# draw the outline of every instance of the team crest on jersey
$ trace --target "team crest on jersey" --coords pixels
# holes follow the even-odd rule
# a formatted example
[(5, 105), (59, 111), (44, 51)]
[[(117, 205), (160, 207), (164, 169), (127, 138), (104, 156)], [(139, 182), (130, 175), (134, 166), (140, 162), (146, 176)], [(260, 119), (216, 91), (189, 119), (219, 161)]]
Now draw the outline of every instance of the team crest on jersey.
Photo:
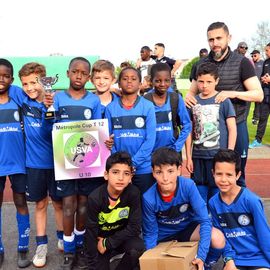
[(124, 209), (119, 212), (119, 217), (122, 218), (128, 217), (129, 211), (126, 209)]
[(84, 115), (85, 119), (90, 120), (92, 115), (91, 112), (91, 110), (89, 109), (85, 109), (84, 111)]
[(180, 206), (179, 211), (182, 213), (186, 212), (188, 208), (188, 204), (184, 204)]
[(247, 215), (243, 214), (239, 216), (238, 219), (238, 223), (243, 226), (246, 226), (250, 224), (250, 219)]
[(142, 117), (138, 117), (137, 119), (136, 117), (135, 123), (136, 127), (141, 128), (143, 127), (145, 123), (143, 118)]
[(172, 112), (169, 112), (168, 115), (168, 120), (171, 121), (172, 119)]
[(20, 120), (19, 116), (19, 112), (17, 111), (15, 111), (14, 114), (14, 118), (17, 122), (18, 121)]

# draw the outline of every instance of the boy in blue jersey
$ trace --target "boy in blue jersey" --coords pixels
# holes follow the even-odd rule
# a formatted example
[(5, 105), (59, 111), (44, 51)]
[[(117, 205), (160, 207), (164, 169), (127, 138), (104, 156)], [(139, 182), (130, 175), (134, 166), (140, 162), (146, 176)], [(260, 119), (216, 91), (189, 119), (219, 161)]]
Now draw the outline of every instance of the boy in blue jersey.
[(196, 96), (197, 104), (193, 106), (190, 110), (193, 126), (192, 134), (189, 135), (186, 144), (187, 170), (191, 173), (191, 177), (195, 182), (203, 199), (207, 202), (218, 190), (216, 186), (211, 172), (212, 168), (212, 161), (215, 154), (220, 148), (225, 148), (234, 149), (236, 141), (237, 130), (236, 132), (235, 112), (231, 101), (227, 99), (220, 103), (215, 103), (215, 99), (218, 93), (215, 89), (219, 81), (217, 65), (215, 63), (205, 62), (198, 66), (197, 73), (197, 84), (200, 94)]
[[(18, 229), (18, 234), (19, 238), (17, 250), (18, 250), (18, 259), (17, 263), (20, 268), (24, 268), (29, 266), (30, 262), (27, 257), (29, 246), (29, 237), (30, 227), (29, 214), (25, 195), (26, 187), (25, 164), (25, 153), (23, 133), (21, 126), (18, 106), (9, 96), (9, 89), (13, 81), (13, 66), (7, 59), (0, 59), (0, 145), (0, 207), (2, 206), (3, 198), (3, 192), (5, 187), (6, 177), (8, 176), (11, 183), (11, 187), (13, 192), (13, 198), (15, 206), (17, 210), (17, 216), (16, 214)], [(4, 249), (1, 238), (1, 207), (0, 210), (0, 269), (4, 259)]]
[(114, 65), (110, 62), (106, 60), (97, 60), (93, 65), (91, 73), (91, 81), (95, 87), (96, 91), (95, 94), (99, 97), (101, 104), (101, 110), (102, 118), (106, 117), (105, 116), (105, 109), (117, 96), (116, 94), (110, 91), (110, 90), (112, 86), (115, 82), (116, 81), (115, 74), (115, 70)]
[[(83, 247), (83, 241), (85, 230), (86, 209), (87, 201), (87, 197), (90, 193), (93, 190), (104, 182), (104, 180), (100, 181), (96, 179), (73, 179), (57, 181), (57, 195), (63, 199), (63, 224), (64, 234), (63, 238), (64, 242), (64, 260), (61, 266), (61, 269), (68, 270), (73, 268), (76, 259), (77, 266), (81, 269), (87, 268)], [(57, 118), (56, 121), (61, 122), (79, 121), (84, 120), (101, 119), (101, 111), (99, 98), (95, 95), (85, 89), (85, 84), (90, 80), (90, 72), (91, 66), (89, 61), (81, 56), (71, 59), (67, 73), (70, 83), (68, 90), (59, 92), (54, 95), (54, 101), (53, 105), (56, 111)], [(47, 98), (51, 94), (45, 94), (46, 98), (44, 101), (47, 107), (51, 104)]]
[(132, 161), (135, 168), (135, 174), (132, 181), (140, 190), (142, 195), (154, 182), (151, 172), (151, 154), (154, 146), (156, 134), (156, 122), (154, 108), (153, 104), (147, 100), (139, 96), (138, 93), (141, 83), (141, 75), (139, 71), (132, 67), (122, 69), (119, 75), (119, 86), (122, 90), (122, 94), (121, 98), (116, 99), (108, 105), (105, 112), (105, 116), (108, 120), (110, 133), (114, 135), (114, 144), (112, 149), (112, 153), (119, 151), (127, 151), (132, 157)]
[[(225, 244), (224, 237), (220, 231), (214, 228), (212, 229), (211, 222), (208, 216), (206, 204), (201, 197), (193, 181), (184, 177), (180, 176), (181, 172), (181, 163), (179, 159), (179, 153), (170, 148), (158, 148), (152, 155), (152, 167), (153, 175), (157, 182), (143, 196), (143, 236), (147, 250), (153, 248), (160, 242), (175, 240), (180, 241), (199, 241), (198, 252), (192, 263), (200, 270), (209, 265), (209, 263), (217, 260)], [(210, 240), (211, 242), (211, 247), (209, 252)]]
[(48, 199), (48, 192), (51, 198), (53, 206), (55, 210), (55, 217), (58, 240), (58, 249), (63, 251), (63, 222), (62, 203), (61, 198), (56, 195), (56, 183), (54, 177), (54, 170), (51, 132), (42, 125), (42, 118), (44, 90), (37, 80), (46, 75), (46, 71), (44, 66), (38, 63), (32, 62), (24, 65), (19, 71), (19, 75), (24, 92), (20, 89), (10, 89), (10, 95), (14, 100), (21, 107), (24, 125), (26, 148), (27, 191), (26, 189), (27, 200), (32, 201), (36, 203), (35, 211), (36, 239), (37, 248), (32, 262), (35, 267), (43, 267), (46, 263), (47, 247), (48, 239), (46, 233)]
[(132, 161), (130, 155), (126, 152), (116, 152), (109, 157), (106, 162), (106, 169), (104, 173), (106, 184), (101, 186), (89, 195), (88, 200), (88, 209), (85, 242), (89, 259), (88, 270), (110, 270), (110, 258), (117, 254), (125, 253), (123, 257), (120, 261), (116, 269), (121, 270), (132, 270), (138, 269), (138, 259), (142, 254), (144, 250), (144, 243), (140, 236), (141, 230), (141, 202), (140, 193), (137, 187), (131, 184), (133, 169)]
[(225, 264), (224, 270), (234, 270), (238, 269), (243, 270), (266, 269), (270, 269), (270, 229), (264, 211), (261, 199), (256, 195), (246, 188), (236, 185), (241, 173), (241, 161), (240, 157), (235, 151), (227, 149), (221, 149), (216, 154), (213, 161), (213, 173), (216, 184), (220, 192), (210, 199), (209, 204), (214, 226), (222, 231), (226, 239), (226, 245), (224, 249), (223, 256)]
[[(158, 63), (153, 65), (150, 72), (153, 87), (153, 91), (147, 95), (152, 95), (153, 105), (154, 103), (157, 124), (156, 131), (156, 140), (154, 150), (161, 147), (169, 147), (174, 149), (178, 152), (180, 152), (190, 132), (192, 127), (189, 115), (187, 111), (183, 100), (180, 94), (176, 93), (173, 95), (178, 95), (178, 100), (177, 111), (172, 112), (173, 108), (172, 108), (170, 99), (173, 98), (168, 92), (171, 84), (171, 69), (168, 64), (164, 63)], [(175, 127), (174, 120), (172, 116), (175, 112), (180, 119), (179, 124), (181, 125), (181, 129), (180, 134), (178, 133), (177, 139), (174, 130), (175, 128), (179, 129), (179, 127)]]

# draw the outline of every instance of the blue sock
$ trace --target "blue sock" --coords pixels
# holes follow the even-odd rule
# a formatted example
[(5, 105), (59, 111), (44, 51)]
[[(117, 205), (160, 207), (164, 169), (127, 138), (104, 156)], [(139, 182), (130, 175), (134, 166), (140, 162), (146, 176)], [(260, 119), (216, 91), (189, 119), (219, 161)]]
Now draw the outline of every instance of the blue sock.
[(56, 231), (57, 237), (59, 240), (63, 240), (63, 231), (57, 231), (59, 230)]
[(47, 235), (43, 235), (45, 236), (36, 236), (36, 242), (37, 246), (43, 244), (47, 244), (48, 243), (48, 239)]
[(75, 229), (74, 230), (75, 237), (76, 247), (78, 248), (83, 247), (84, 238), (85, 230), (83, 231), (79, 231)]
[(21, 215), (21, 214), (17, 212), (16, 216), (17, 220), (17, 224), (19, 237), (18, 244), (18, 251), (27, 251), (29, 248), (29, 239), (30, 227), (30, 223), (29, 214), (25, 215)]
[(0, 209), (0, 253), (4, 253), (4, 248), (2, 242), (2, 231), (1, 228), (2, 230), (1, 226), (2, 222), (1, 223), (2, 219), (1, 208)]
[(75, 253), (76, 249), (76, 246), (75, 237), (73, 233), (71, 236), (65, 236), (65, 235), (63, 236), (64, 248), (64, 253)]
[(206, 257), (205, 264), (208, 265), (212, 265), (217, 262), (220, 257), (221, 256), (224, 249), (222, 248), (223, 249), (218, 249), (210, 247), (209, 250), (209, 251), (207, 255), (207, 259)]

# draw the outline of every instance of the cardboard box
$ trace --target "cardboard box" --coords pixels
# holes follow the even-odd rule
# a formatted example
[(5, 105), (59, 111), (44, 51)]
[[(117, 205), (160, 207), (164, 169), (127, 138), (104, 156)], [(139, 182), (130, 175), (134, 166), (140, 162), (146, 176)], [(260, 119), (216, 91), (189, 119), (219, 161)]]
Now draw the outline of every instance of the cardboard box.
[(195, 270), (198, 268), (191, 263), (197, 254), (198, 242), (185, 242), (169, 241), (171, 242), (166, 242), (158, 244), (155, 248), (146, 251), (139, 259), (140, 263), (140, 269), (143, 270)]

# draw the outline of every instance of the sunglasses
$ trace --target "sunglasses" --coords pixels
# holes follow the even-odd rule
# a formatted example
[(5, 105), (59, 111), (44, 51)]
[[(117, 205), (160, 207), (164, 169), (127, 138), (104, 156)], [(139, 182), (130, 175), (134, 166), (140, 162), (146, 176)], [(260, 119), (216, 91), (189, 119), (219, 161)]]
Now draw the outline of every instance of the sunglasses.
[(256, 56), (258, 55), (255, 54), (251, 55), (251, 57), (258, 57)]
[(248, 47), (240, 46), (240, 48), (247, 50), (248, 50)]

